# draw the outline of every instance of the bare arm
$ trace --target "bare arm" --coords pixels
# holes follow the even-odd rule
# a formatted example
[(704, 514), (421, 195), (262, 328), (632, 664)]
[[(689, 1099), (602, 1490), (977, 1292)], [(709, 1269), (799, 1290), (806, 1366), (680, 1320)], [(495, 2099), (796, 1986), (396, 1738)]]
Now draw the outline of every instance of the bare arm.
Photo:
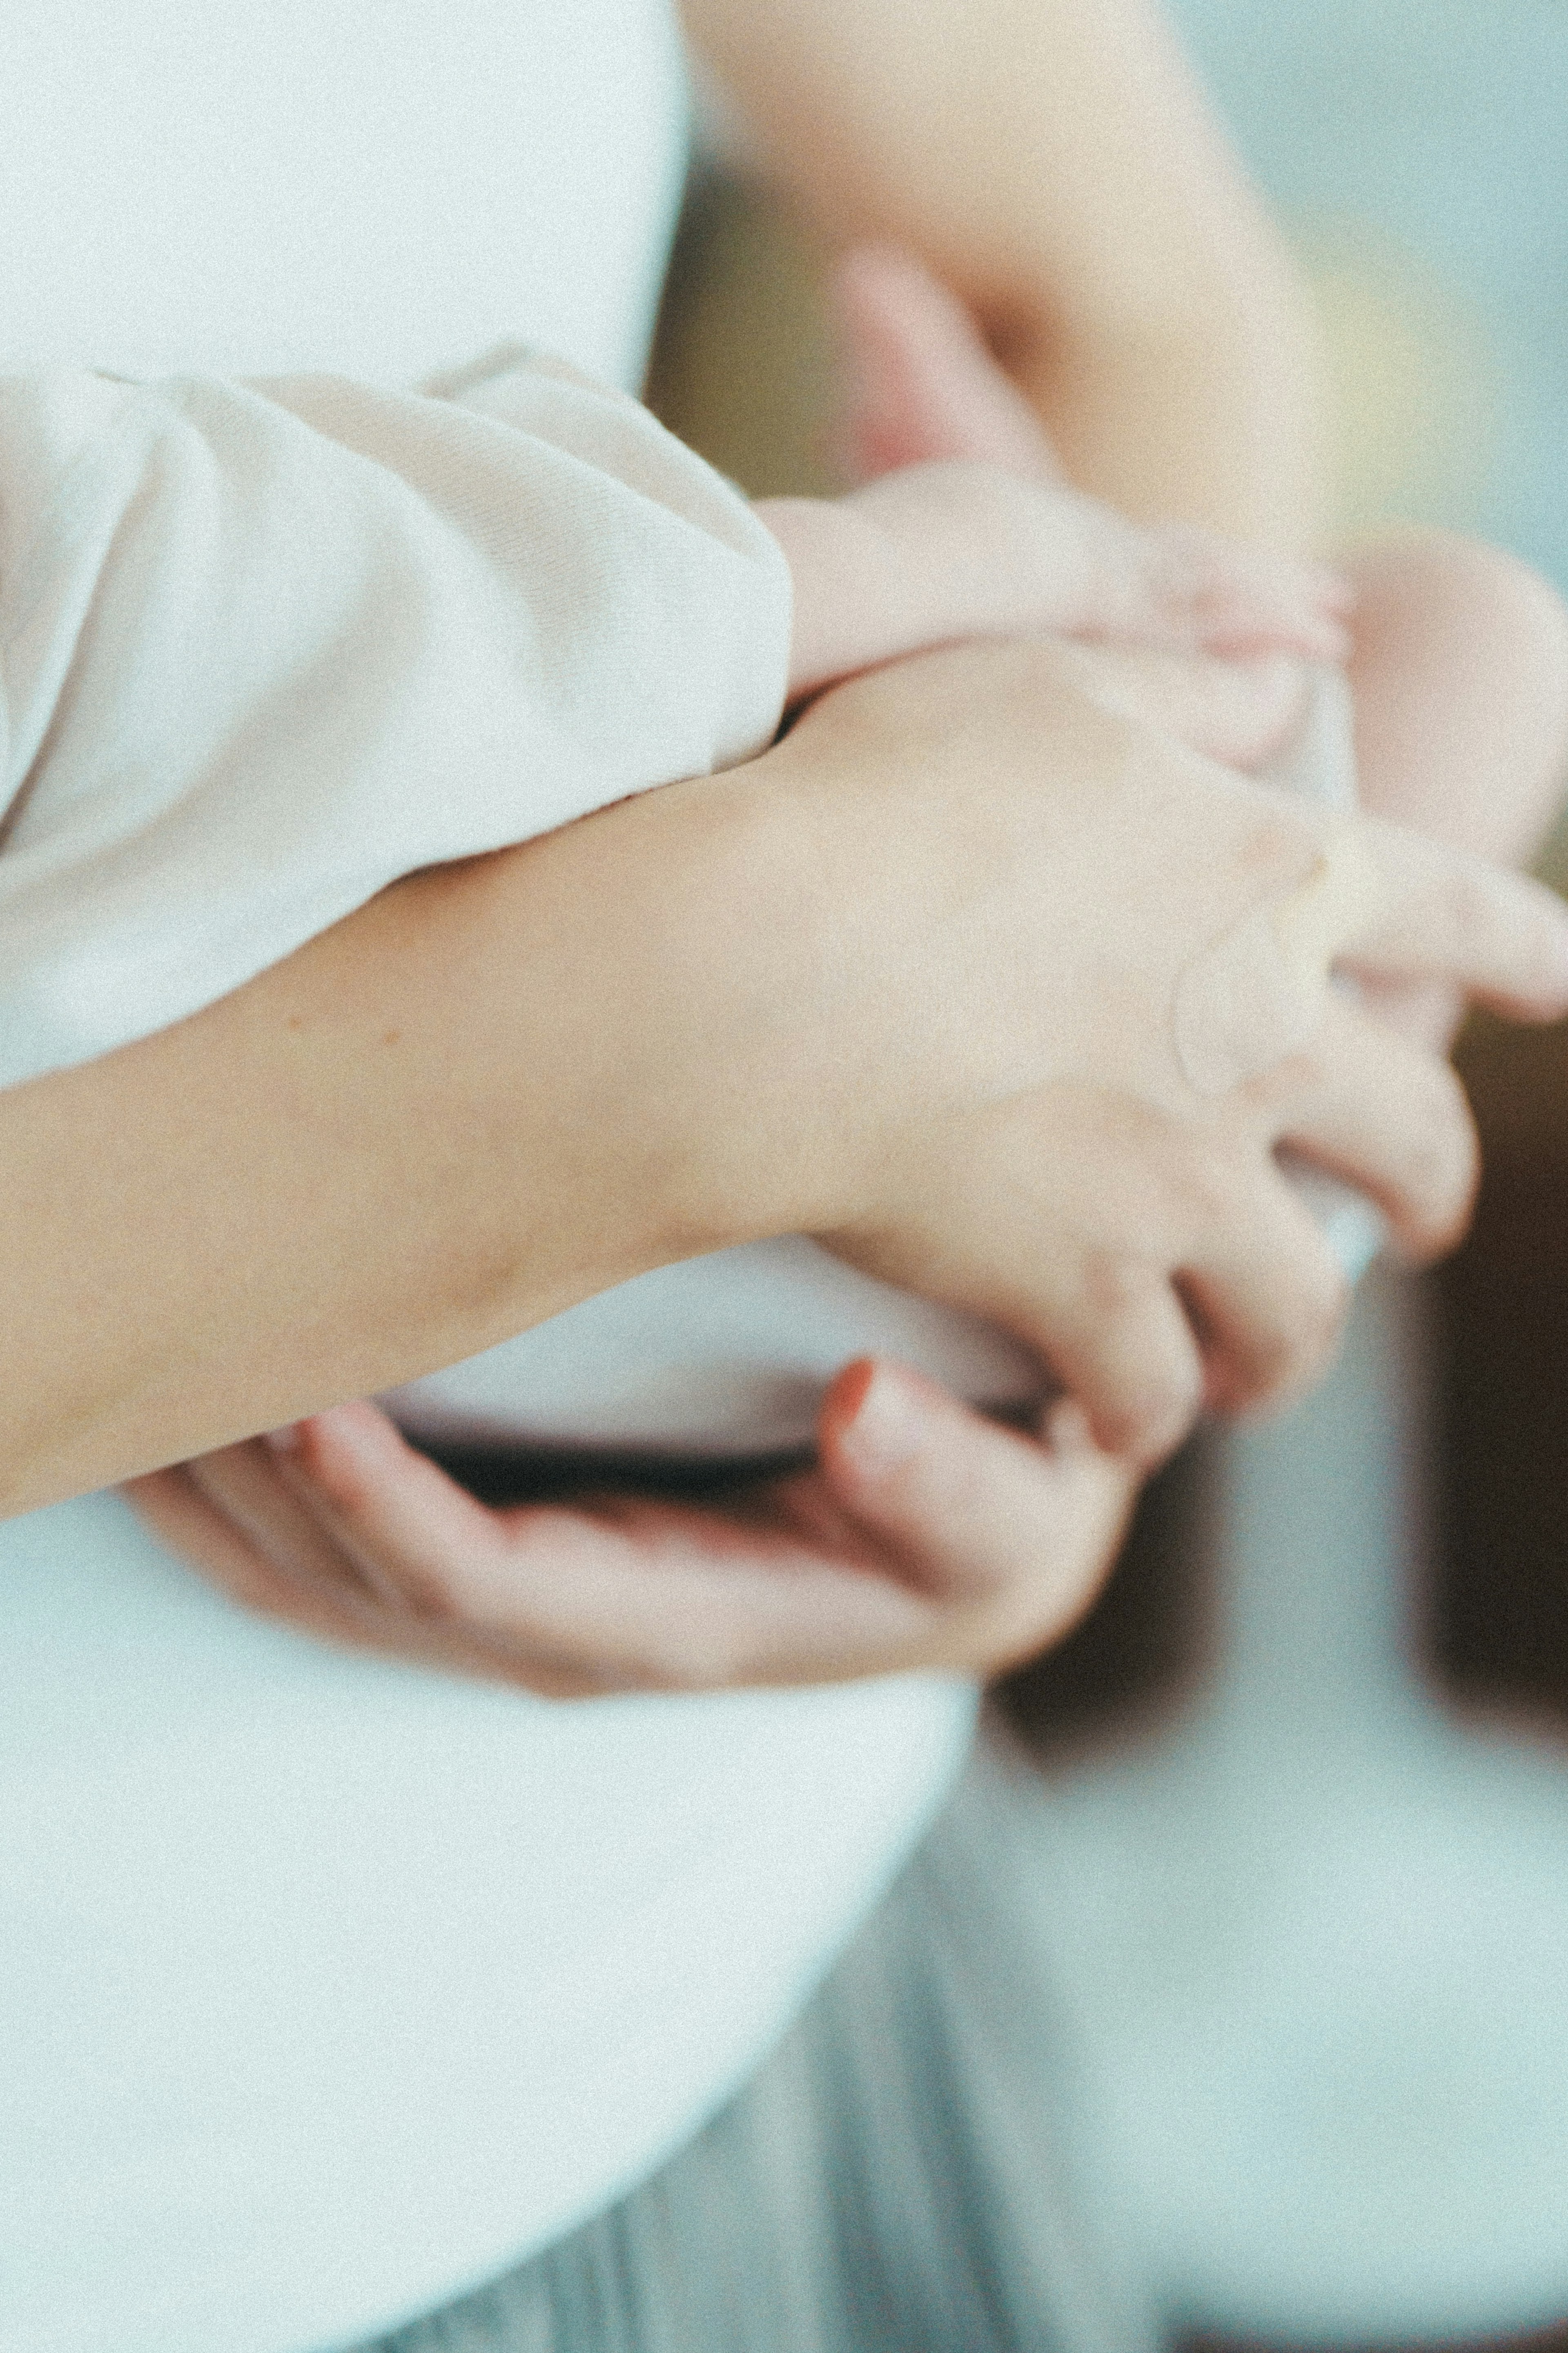
[[(1272, 1159), (1284, 1138), (1363, 1181), (1419, 1249), (1452, 1235), (1469, 1190), (1468, 1132), (1439, 1065), (1383, 1045), (1326, 995), (1329, 962), (1344, 953), (1389, 976), (1447, 978), (1538, 1016), (1568, 1004), (1568, 921), (1550, 896), (1354, 820), (1332, 830), (1104, 710), (1081, 686), (1081, 659), (1050, 647), (997, 646), (927, 656), (825, 697), (773, 753), (730, 776), (645, 796), (494, 859), (413, 877), (207, 1012), (112, 1057), (0, 1095), (0, 1293), (6, 1304), (0, 1405), (0, 1508), (15, 1511), (157, 1466), (465, 1356), (646, 1266), (757, 1235), (813, 1231), (874, 1272), (1008, 1324), (1064, 1376), (1102, 1444), (1155, 1456), (1183, 1431), (1201, 1398), (1277, 1395), (1316, 1365), (1336, 1320), (1338, 1274)], [(1181, 1301), (1205, 1299), (1205, 1365)]]
[(1304, 301), (1286, 253), (1218, 130), (1159, 11), (1144, 0), (683, 0), (691, 37), (744, 113), (768, 169), (835, 239), (884, 239), (912, 249), (970, 305), (1046, 422), (1072, 480), (1135, 517), (1194, 521), (1287, 548), (1311, 543), (1321, 524), (1313, 399), (1317, 361)]
[[(646, 1266), (740, 1235), (748, 1197), (735, 1155), (715, 1152), (731, 1226), (705, 1223), (697, 1184), (715, 1105), (661, 1069), (648, 1027), (632, 1034), (630, 1003), (651, 995), (659, 925), (679, 923), (682, 882), (699, 895), (710, 934), (724, 933), (712, 907), (740, 894), (704, 860), (710, 839), (691, 795), (651, 797), (514, 851), (410, 878), (203, 1014), (100, 1060), (0, 1094), (0, 1296), (5, 1300), (4, 1381), (0, 1381), (0, 1513), (17, 1511), (184, 1456), (470, 1353)], [(595, 920), (615, 905), (620, 954), (595, 955)], [(678, 848), (648, 838), (673, 813), (688, 820)]]

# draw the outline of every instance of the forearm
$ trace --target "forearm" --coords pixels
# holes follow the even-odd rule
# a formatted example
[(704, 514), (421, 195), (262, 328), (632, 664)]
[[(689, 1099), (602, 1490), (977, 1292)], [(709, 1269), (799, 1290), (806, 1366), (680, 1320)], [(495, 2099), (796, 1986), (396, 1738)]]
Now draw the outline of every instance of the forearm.
[[(787, 1194), (791, 1155), (767, 1116), (767, 1039), (752, 1076), (731, 1048), (748, 990), (747, 943), (763, 939), (731, 823), (744, 797), (722, 780), (648, 797), (515, 851), (411, 878), (201, 1015), (96, 1062), (0, 1094), (0, 1294), (6, 1301), (0, 1412), (0, 1513), (14, 1513), (169, 1461), (464, 1356), (649, 1265), (792, 1222), (812, 1206)], [(761, 1208), (764, 1183), (779, 1189), (776, 1216)]]
[(1307, 306), (1286, 252), (1214, 122), (1162, 18), (1142, 0), (973, 0), (960, 12), (952, 0), (686, 0), (692, 36), (737, 99), (768, 168), (833, 237), (888, 239), (911, 248), (973, 307), (1041, 413), (1078, 484), (1139, 517), (1191, 520), (1287, 548), (1318, 537), (1321, 496), (1315, 417), (1316, 357)]
[[(1272, 1148), (1284, 1139), (1365, 1182), (1419, 1249), (1453, 1231), (1469, 1131), (1426, 1065), (1362, 1061), (1356, 1014), (1328, 996), (1329, 963), (1359, 958), (1385, 978), (1452, 979), (1511, 1009), (1556, 1018), (1568, 997), (1563, 913), (1551, 896), (1347, 818), (1327, 821), (1174, 748), (1086, 692), (1073, 650), (1016, 643), (923, 656), (818, 700), (780, 744), (744, 769), (645, 795), (493, 858), (415, 875), (205, 1012), (116, 1053), (0, 1094), (1, 1510), (16, 1512), (186, 1456), (465, 1356), (651, 1265), (772, 1234), (813, 1233), (867, 1271), (1009, 1327), (1087, 1399), (1101, 1442), (1156, 1452), (1183, 1424), (1201, 1385), (1179, 1295), (1222, 1296), (1240, 1234), (1262, 1258), (1220, 1395), (1255, 1396), (1257, 1367), (1299, 1366), (1331, 1329), (1339, 1275), (1285, 1195)], [(1319, 893), (1285, 978), (1270, 906)], [(1173, 1384), (1146, 1382), (1131, 1327), (1103, 1303), (1151, 1318)], [(1214, 1071), (1274, 1076), (1264, 1101)], [(1327, 869), (1360, 879), (1323, 895)]]
[(1185, 316), (1128, 332), (1054, 332), (1048, 323), (1011, 360), (1012, 370), (1037, 406), (1070, 478), (1130, 515), (1203, 523), (1242, 540), (1297, 554), (1321, 543), (1324, 505), (1310, 391), (1317, 375), (1317, 354), (1310, 326), (1289, 288), (1256, 289), (1250, 300), (1228, 279), (1214, 287), (1212, 299)]

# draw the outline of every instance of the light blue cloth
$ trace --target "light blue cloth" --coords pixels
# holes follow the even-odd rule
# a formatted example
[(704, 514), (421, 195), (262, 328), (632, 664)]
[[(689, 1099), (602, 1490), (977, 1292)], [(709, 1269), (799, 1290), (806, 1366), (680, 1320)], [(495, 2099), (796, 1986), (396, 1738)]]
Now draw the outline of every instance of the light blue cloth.
[(974, 1710), (969, 1687), (926, 1677), (814, 1690), (560, 1703), (338, 1651), (244, 1613), (164, 1556), (116, 1498), (100, 1495), (0, 1526), (0, 2353), (290, 2353), (369, 2335), (485, 2280), (610, 2204), (690, 2137), (774, 2046), (924, 1831), (962, 1770)]
[(1074, 2071), (1072, 2044), (1025, 1925), (1028, 1809), (1046, 1801), (1028, 1767), (994, 1733), (942, 1819), (780, 2050), (706, 2131), (643, 2188), (519, 2271), (361, 2353), (1149, 2353), (1160, 2338), (1147, 2300), (1095, 2217), (1065, 2128)]

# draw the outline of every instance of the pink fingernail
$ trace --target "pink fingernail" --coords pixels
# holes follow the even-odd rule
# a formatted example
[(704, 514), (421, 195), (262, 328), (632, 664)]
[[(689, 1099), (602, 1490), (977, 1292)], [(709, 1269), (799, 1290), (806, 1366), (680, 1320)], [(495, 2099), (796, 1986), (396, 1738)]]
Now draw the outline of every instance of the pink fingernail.
[(845, 1440), (874, 1466), (887, 1468), (907, 1460), (920, 1450), (925, 1436), (924, 1421), (918, 1401), (907, 1383), (884, 1367), (876, 1366), (844, 1434)]
[(286, 1456), (299, 1453), (301, 1444), (299, 1424), (283, 1426), (262, 1433), (264, 1443), (277, 1454)]

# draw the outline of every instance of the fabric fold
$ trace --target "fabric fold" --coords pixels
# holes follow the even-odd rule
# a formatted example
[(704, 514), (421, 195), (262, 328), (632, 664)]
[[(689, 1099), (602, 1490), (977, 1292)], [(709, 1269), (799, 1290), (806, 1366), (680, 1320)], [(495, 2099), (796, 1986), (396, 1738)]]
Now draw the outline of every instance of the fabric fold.
[(0, 383), (0, 672), (5, 722), (0, 790), (0, 1084), (81, 1061), (182, 1018), (246, 981), (409, 871), (526, 839), (631, 794), (741, 762), (764, 746), (776, 727), (787, 674), (791, 584), (783, 554), (739, 494), (626, 396), (510, 353), (448, 397), (311, 375), (243, 383), (194, 375), (140, 385), (75, 373)]

